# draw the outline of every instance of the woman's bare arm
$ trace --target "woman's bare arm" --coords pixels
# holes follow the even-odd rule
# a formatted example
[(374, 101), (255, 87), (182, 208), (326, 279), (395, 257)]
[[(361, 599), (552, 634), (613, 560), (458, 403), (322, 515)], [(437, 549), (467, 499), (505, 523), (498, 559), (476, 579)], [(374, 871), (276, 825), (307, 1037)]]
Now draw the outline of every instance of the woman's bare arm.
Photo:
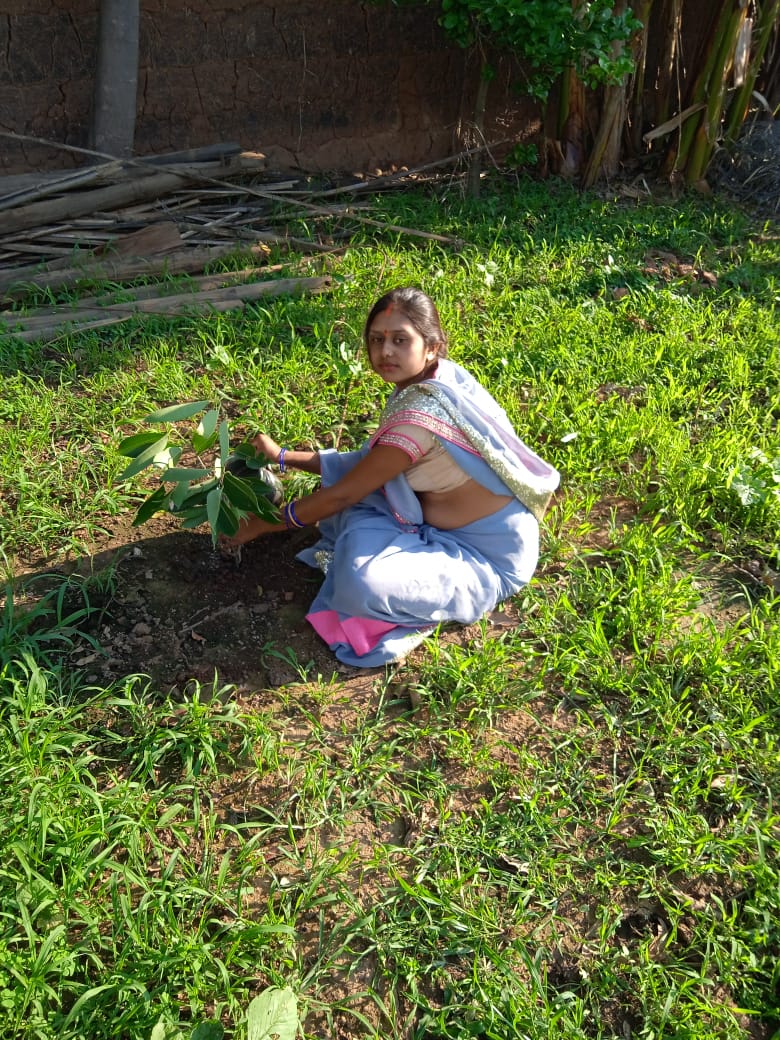
[[(300, 451), (288, 449), (284, 449), (284, 468), (294, 468), (310, 473), (321, 474), (319, 451)], [(282, 447), (269, 436), (261, 433), (252, 440), (254, 447), (273, 463), (279, 463)]]
[[(332, 486), (322, 488), (297, 500), (294, 506), (295, 516), (301, 525), (308, 526), (334, 515), (355, 504), (409, 468), (411, 460), (401, 449), (383, 445), (376, 445), (342, 479)], [(239, 545), (261, 535), (283, 531), (287, 528), (284, 522), (273, 523), (257, 517), (251, 517), (244, 521), (235, 537), (223, 539), (225, 544)]]

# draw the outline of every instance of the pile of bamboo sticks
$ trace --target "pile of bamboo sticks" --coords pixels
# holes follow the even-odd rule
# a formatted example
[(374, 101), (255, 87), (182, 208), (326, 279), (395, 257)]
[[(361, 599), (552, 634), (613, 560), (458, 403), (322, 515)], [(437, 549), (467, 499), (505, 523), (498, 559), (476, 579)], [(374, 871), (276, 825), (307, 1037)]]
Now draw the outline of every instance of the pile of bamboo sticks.
[[(24, 340), (49, 340), (68, 332), (100, 327), (145, 314), (175, 314), (237, 308), (262, 295), (302, 291), (323, 291), (330, 283), (330, 278), (279, 278), (280, 265), (268, 269), (270, 245), (294, 245), (297, 251), (316, 253), (330, 248), (319, 241), (291, 239), (284, 228), (273, 227), (280, 202), (296, 200), (308, 192), (296, 180), (268, 174), (264, 157), (229, 143), (137, 161), (112, 160), (73, 171), (0, 178), (0, 307), (0, 334)], [(208, 265), (230, 254), (241, 254), (249, 262), (242, 270), (220, 275), (203, 275)], [(44, 292), (68, 292), (69, 302), (31, 310), (28, 303)], [(111, 282), (118, 290), (85, 297), (80, 296), (91, 284)], [(121, 285), (141, 277), (156, 279), (156, 284), (128, 290)], [(189, 274), (185, 292), (170, 285), (169, 276)], [(277, 277), (257, 282), (262, 266)]]
[[(243, 152), (237, 144), (225, 143), (173, 154), (122, 160), (66, 146), (61, 147), (106, 160), (74, 171), (0, 178), (0, 338), (50, 341), (68, 333), (103, 327), (147, 314), (170, 315), (236, 309), (261, 296), (327, 290), (332, 283), (323, 258), (341, 252), (360, 224), (459, 246), (460, 240), (372, 219), (352, 198), (357, 192), (398, 187), (427, 170), (459, 160), (460, 155), (412, 170), (314, 191), (304, 179), (268, 172), (263, 154)], [(269, 266), (271, 246), (304, 254), (305, 273), (299, 274), (302, 261)], [(241, 256), (243, 268), (218, 275), (204, 273), (210, 264), (227, 256)], [(291, 236), (288, 224), (303, 215), (311, 229), (328, 225), (327, 233), (309, 231), (309, 237)], [(52, 306), (40, 306), (40, 296), (56, 294), (67, 299)], [(312, 276), (311, 256), (323, 257), (317, 277)], [(188, 275), (186, 282), (173, 286), (171, 276)], [(141, 278), (154, 283), (140, 287), (127, 285)], [(87, 295), (97, 282), (104, 287), (99, 295)]]

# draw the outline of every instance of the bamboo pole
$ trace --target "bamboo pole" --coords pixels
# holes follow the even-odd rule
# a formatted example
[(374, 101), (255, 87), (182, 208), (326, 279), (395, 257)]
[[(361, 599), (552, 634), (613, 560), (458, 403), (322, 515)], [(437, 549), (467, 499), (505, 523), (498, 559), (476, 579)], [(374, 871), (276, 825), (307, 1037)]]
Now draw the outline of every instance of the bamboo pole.
[(186, 293), (141, 300), (99, 308), (72, 311), (53, 323), (49, 314), (37, 320), (35, 316), (21, 317), (15, 322), (16, 327), (7, 329), (6, 334), (26, 342), (47, 341), (65, 334), (71, 334), (116, 324), (148, 314), (171, 317), (186, 314), (206, 314), (212, 311), (221, 312), (239, 309), (259, 298), (290, 294), (327, 292), (332, 286), (333, 282), (329, 275), (306, 278), (290, 278), (252, 283), (199, 293)]
[(92, 257), (82, 265), (43, 270), (36, 264), (0, 273), (0, 290), (5, 298), (10, 300), (23, 298), (32, 290), (55, 290), (87, 281), (101, 282), (106, 281), (117, 282), (143, 276), (162, 276), (189, 273), (202, 270), (210, 263), (230, 255), (248, 253), (265, 256), (267, 251), (261, 247), (237, 247), (234, 242), (223, 246), (188, 249), (150, 257), (138, 256), (116, 259), (108, 257), (96, 259)]
[(750, 101), (757, 77), (763, 62), (772, 32), (780, 16), (780, 0), (764, 0), (761, 6), (757, 25), (754, 30), (755, 43), (744, 82), (732, 98), (729, 106), (724, 136), (727, 142), (735, 141), (748, 112)]
[[(200, 172), (184, 166), (179, 172), (156, 172), (147, 168), (138, 172), (131, 180), (96, 189), (70, 194), (60, 198), (36, 202), (12, 210), (3, 218), (2, 229), (4, 234), (11, 234), (44, 224), (94, 213), (108, 211), (157, 198), (184, 186), (200, 176)], [(204, 175), (217, 179), (221, 176), (227, 178), (244, 167), (236, 158), (232, 158), (227, 166), (221, 163), (205, 164)]]
[(735, 8), (731, 12), (726, 24), (726, 28), (715, 52), (715, 58), (709, 80), (709, 93), (705, 110), (698, 125), (688, 161), (686, 165), (686, 178), (689, 183), (696, 183), (701, 180), (714, 150), (723, 112), (727, 78), (731, 65), (740, 31), (747, 14), (746, 0), (735, 0)]
[[(5, 138), (32, 143), (39, 145), (58, 148), (70, 152), (89, 155), (105, 159), (112, 159), (116, 157), (107, 154), (38, 137), (0, 130), (0, 139)], [(359, 223), (363, 223), (402, 233), (462, 245), (462, 240), (427, 234), (416, 230), (386, 223), (355, 215), (353, 219)], [(280, 198), (271, 191), (266, 191), (247, 184), (236, 188), (248, 196), (272, 200), (277, 204)], [(288, 198), (288, 204), (293, 205), (301, 212), (308, 212), (318, 208), (304, 201)], [(222, 187), (224, 182), (203, 174), (194, 179), (204, 183), (213, 183)], [(130, 159), (125, 162), (142, 167), (149, 165), (139, 159)]]
[(706, 52), (694, 84), (691, 100), (691, 105), (703, 103), (705, 108), (701, 115), (686, 121), (681, 129), (678, 146), (674, 159), (674, 171), (687, 171), (691, 151), (699, 129), (706, 119), (706, 111), (715, 83), (722, 78), (724, 57), (724, 51), (728, 46), (728, 28), (732, 18), (734, 6), (740, 4), (744, 0), (721, 0), (713, 29), (707, 41)]

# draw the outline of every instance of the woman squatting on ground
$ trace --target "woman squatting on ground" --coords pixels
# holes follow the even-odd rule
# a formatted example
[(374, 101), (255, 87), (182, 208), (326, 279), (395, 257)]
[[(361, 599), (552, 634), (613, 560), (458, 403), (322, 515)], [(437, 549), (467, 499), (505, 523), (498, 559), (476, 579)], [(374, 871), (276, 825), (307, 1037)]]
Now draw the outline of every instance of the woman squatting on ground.
[(225, 544), (234, 546), (280, 531), (318, 525), (320, 540), (297, 558), (323, 571), (325, 578), (306, 618), (343, 663), (371, 668), (398, 660), (443, 622), (472, 623), (529, 582), (538, 561), (539, 522), (559, 481), (559, 473), (519, 440), (502, 408), (466, 370), (446, 357), (447, 343), (434, 302), (419, 289), (404, 286), (384, 294), (370, 310), (363, 334), (371, 369), (393, 388), (374, 435), (359, 451), (299, 451), (284, 449), (265, 433), (253, 440), (258, 450), (284, 470), (295, 468), (322, 476), (320, 489), (283, 506), (278, 524), (251, 516)]

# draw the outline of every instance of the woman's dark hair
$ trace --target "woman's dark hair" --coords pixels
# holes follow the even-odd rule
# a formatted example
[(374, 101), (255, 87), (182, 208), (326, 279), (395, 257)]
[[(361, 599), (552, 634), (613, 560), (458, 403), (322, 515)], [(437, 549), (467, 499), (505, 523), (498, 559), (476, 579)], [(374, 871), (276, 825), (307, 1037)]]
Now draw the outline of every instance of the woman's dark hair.
[(392, 306), (401, 311), (422, 338), (426, 346), (437, 346), (437, 357), (447, 357), (447, 338), (442, 328), (437, 308), (431, 299), (419, 289), (412, 287), (401, 287), (389, 291), (377, 300), (368, 315), (363, 333), (364, 343), (368, 346), (368, 335), (370, 328), (376, 317)]

